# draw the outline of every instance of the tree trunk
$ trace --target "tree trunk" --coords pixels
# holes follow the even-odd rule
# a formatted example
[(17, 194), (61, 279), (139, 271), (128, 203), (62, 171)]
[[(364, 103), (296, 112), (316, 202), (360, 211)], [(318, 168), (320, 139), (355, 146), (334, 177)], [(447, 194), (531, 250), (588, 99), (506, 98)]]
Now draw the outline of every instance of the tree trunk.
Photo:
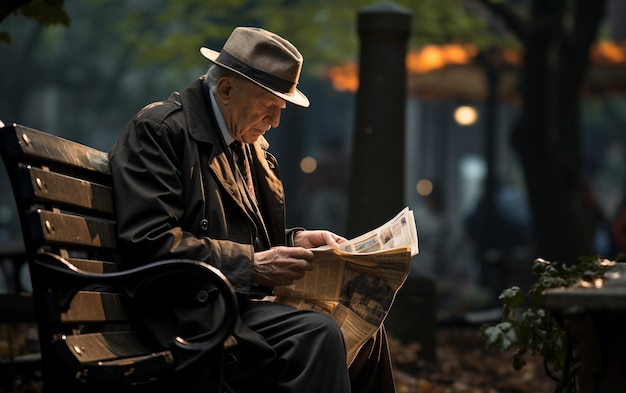
[[(586, 195), (588, 190), (582, 175), (580, 115), (581, 89), (589, 61), (589, 48), (594, 39), (603, 14), (605, 0), (583, 0), (572, 2), (560, 0), (534, 0), (532, 6), (530, 22), (525, 39), (525, 56), (522, 72), (522, 114), (513, 132), (512, 141), (522, 163), (533, 219), (533, 227), (537, 256), (548, 260), (566, 263), (576, 263), (579, 257), (594, 254), (593, 239), (594, 222), (589, 212), (593, 210)], [(570, 16), (573, 23), (569, 29), (567, 24), (568, 12), (574, 12)], [(573, 5), (574, 11), (568, 10), (567, 5)]]

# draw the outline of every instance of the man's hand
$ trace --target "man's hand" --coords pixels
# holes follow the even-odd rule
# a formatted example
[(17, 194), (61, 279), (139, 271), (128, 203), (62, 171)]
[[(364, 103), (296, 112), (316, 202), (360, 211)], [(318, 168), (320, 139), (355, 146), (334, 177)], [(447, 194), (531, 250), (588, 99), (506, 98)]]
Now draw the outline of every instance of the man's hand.
[(313, 257), (313, 252), (301, 247), (274, 247), (268, 250), (255, 253), (254, 268), (254, 280), (259, 284), (270, 287), (284, 285), (290, 285), (296, 280), (304, 277), (305, 272), (312, 270), (312, 265), (310, 261)]
[(345, 242), (348, 240), (327, 230), (305, 230), (297, 233), (294, 238), (294, 246), (308, 248), (313, 248), (326, 245), (335, 248), (339, 248), (339, 243)]

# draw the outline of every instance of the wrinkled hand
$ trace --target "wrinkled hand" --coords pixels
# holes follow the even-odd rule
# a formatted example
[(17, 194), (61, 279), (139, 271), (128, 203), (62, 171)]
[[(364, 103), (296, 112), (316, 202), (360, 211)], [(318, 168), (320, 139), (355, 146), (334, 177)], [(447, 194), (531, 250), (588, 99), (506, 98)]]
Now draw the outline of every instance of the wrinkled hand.
[(306, 230), (296, 233), (294, 240), (294, 246), (308, 248), (313, 248), (326, 245), (334, 248), (338, 248), (340, 243), (347, 241), (345, 238), (326, 230)]
[(313, 252), (301, 247), (286, 247), (274, 247), (268, 250), (255, 253), (254, 268), (254, 280), (259, 284), (270, 287), (284, 285), (290, 285), (296, 280), (304, 277), (305, 272), (312, 270), (312, 265), (310, 261), (313, 257)]

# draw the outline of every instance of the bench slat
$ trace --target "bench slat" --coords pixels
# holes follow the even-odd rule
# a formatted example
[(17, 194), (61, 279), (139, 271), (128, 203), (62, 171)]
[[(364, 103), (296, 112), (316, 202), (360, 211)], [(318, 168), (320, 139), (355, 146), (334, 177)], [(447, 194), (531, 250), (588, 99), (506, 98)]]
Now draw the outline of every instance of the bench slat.
[(96, 260), (77, 258), (67, 258), (67, 261), (81, 270), (92, 273), (105, 273), (119, 271), (118, 264), (111, 261), (106, 261)]
[(83, 364), (116, 359), (120, 359), (136, 357), (150, 354), (155, 351), (144, 344), (136, 332), (130, 331), (123, 331), (121, 332), (108, 332), (70, 335), (64, 336), (55, 341), (53, 344), (57, 349), (57, 353), (63, 357), (65, 361), (73, 367)]
[(89, 247), (113, 249), (116, 247), (116, 237), (114, 224), (108, 221), (41, 210), (28, 212), (28, 223), (31, 229), (33, 238), (31, 241), (38, 242), (44, 241), (49, 244), (58, 244)]
[(71, 302), (68, 310), (60, 314), (61, 322), (74, 324), (79, 323), (89, 324), (90, 323), (109, 322), (113, 323), (129, 321), (129, 314), (123, 304), (125, 296), (119, 294), (103, 292), (83, 291), (79, 291), (74, 297)]
[[(108, 158), (108, 154), (70, 140), (61, 137), (48, 134), (31, 128), (16, 124), (16, 125), (6, 127), (2, 134), (2, 140), (8, 158), (15, 159), (21, 157), (25, 157), (50, 164), (58, 164), (96, 172), (107, 175), (111, 174)], [(10, 132), (11, 128), (15, 132)]]
[[(160, 385), (164, 377), (168, 376), (174, 366), (174, 360), (170, 351), (163, 351), (161, 352), (156, 352), (143, 356), (105, 361), (83, 365), (76, 376), (76, 379), (92, 381), (92, 385), (122, 380), (126, 381), (128, 385), (134, 385), (138, 380), (140, 385), (144, 385), (148, 381), (154, 382), (161, 378)], [(151, 384), (152, 390), (147, 391), (168, 391), (171, 390), (163, 387), (157, 388)], [(141, 392), (147, 392), (144, 388)]]
[(31, 197), (37, 201), (50, 202), (71, 207), (76, 207), (84, 209), (91, 209), (95, 211), (111, 214), (114, 212), (112, 191), (110, 187), (101, 185), (96, 183), (30, 167), (31, 168), (21, 168), (18, 174), (20, 181), (21, 191), (24, 198)]

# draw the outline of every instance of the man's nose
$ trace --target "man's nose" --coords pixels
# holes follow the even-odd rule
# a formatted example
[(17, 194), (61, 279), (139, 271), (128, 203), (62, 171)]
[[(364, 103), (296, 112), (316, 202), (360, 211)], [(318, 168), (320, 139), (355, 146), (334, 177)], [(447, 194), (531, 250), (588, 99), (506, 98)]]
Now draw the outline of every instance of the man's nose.
[(276, 128), (279, 126), (280, 122), (281, 112), (281, 108), (277, 108), (272, 110), (270, 114), (268, 114), (267, 119), (267, 121), (272, 128)]

